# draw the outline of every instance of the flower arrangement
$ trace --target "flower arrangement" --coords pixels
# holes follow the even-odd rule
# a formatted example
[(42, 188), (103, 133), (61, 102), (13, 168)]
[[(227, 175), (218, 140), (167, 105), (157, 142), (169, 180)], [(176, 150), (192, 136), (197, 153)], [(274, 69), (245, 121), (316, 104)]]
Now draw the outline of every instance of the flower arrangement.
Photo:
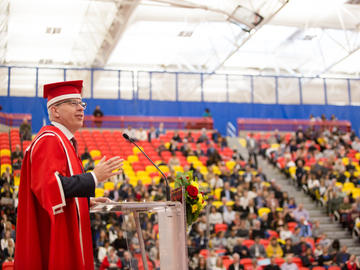
[(184, 187), (185, 191), (186, 211), (187, 224), (189, 226), (197, 220), (201, 211), (205, 206), (205, 204), (207, 197), (204, 193), (200, 191), (198, 182), (197, 178), (194, 179), (192, 170), (184, 173), (178, 172), (175, 179), (175, 188)]

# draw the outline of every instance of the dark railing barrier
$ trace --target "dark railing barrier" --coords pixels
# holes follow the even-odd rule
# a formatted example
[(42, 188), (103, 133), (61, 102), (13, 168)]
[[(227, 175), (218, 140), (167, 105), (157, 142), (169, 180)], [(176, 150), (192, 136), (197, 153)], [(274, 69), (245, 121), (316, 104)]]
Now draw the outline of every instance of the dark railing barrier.
[(238, 118), (237, 123), (238, 131), (246, 130), (251, 131), (270, 131), (276, 129), (280, 131), (297, 131), (300, 127), (304, 130), (312, 126), (316, 129), (325, 129), (337, 127), (340, 130), (347, 131), (351, 131), (351, 125), (350, 121), (343, 120), (329, 121), (316, 120), (316, 121), (307, 120), (299, 119), (269, 119), (247, 118)]
[(26, 114), (8, 113), (4, 113), (0, 112), (0, 124), (2, 124), (11, 127), (19, 127), (25, 118), (26, 119), (27, 119), (29, 124), (31, 125), (31, 122), (32, 118), (31, 114)]
[(84, 121), (84, 127), (89, 128), (126, 128), (130, 126), (134, 128), (141, 128), (148, 129), (152, 126), (156, 128), (163, 122), (165, 129), (199, 129), (204, 128), (208, 129), (213, 129), (213, 119), (205, 117), (169, 117), (141, 116), (111, 116), (95, 117), (90, 115), (86, 115)]

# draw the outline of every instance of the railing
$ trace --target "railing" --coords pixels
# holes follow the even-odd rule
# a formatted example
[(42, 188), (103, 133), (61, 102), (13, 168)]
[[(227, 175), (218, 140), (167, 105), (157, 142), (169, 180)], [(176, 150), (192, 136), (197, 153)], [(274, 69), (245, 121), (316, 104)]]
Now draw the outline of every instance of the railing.
[(332, 128), (336, 127), (341, 130), (346, 131), (351, 131), (351, 125), (350, 121), (341, 120), (333, 121), (328, 121), (316, 120), (316, 121), (297, 119), (266, 119), (244, 118), (238, 118), (237, 121), (238, 130), (270, 131), (276, 129), (280, 131), (297, 131), (300, 127), (304, 130), (309, 127), (313, 127), (316, 129), (321, 129)]
[(162, 123), (164, 124), (164, 128), (169, 129), (200, 129), (205, 128), (209, 130), (213, 128), (213, 119), (204, 117), (169, 117), (137, 116), (105, 116), (98, 118), (86, 114), (84, 122), (84, 127), (91, 128), (126, 128), (130, 126), (134, 128), (141, 128), (148, 129), (152, 126), (156, 128)]
[(237, 136), (236, 133), (236, 128), (231, 122), (227, 122), (227, 126), (226, 130), (227, 136), (231, 137), (235, 137)]
[(20, 126), (24, 119), (27, 119), (29, 124), (31, 125), (31, 121), (32, 117), (31, 114), (27, 114), (7, 113), (1, 113), (0, 111), (0, 124), (2, 124), (11, 127), (16, 127)]

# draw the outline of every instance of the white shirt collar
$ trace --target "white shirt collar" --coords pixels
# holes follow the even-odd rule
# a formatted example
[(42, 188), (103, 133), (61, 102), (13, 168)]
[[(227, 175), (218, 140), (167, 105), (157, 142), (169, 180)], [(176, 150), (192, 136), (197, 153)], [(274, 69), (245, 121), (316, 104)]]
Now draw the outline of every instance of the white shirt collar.
[(74, 136), (65, 126), (57, 122), (53, 121), (52, 120), (51, 124), (60, 129), (69, 140), (71, 140)]

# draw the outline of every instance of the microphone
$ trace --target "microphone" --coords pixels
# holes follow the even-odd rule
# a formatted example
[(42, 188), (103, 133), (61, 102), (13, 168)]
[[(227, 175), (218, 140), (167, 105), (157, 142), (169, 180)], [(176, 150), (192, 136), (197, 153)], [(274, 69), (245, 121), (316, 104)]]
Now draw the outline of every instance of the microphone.
[(167, 201), (170, 201), (170, 188), (168, 182), (168, 180), (166, 176), (154, 162), (150, 158), (136, 143), (134, 139), (129, 137), (126, 133), (123, 133), (123, 137), (128, 141), (136, 146), (141, 152), (152, 164), (161, 174), (165, 180), (166, 186), (166, 197)]

